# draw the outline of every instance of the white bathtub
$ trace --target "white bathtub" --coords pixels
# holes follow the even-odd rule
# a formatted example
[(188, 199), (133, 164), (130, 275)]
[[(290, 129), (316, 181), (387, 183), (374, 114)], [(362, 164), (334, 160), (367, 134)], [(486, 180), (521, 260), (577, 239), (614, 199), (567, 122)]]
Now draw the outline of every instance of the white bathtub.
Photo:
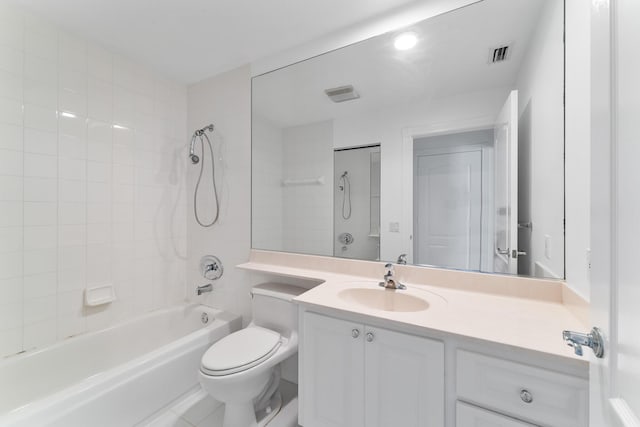
[[(18, 427), (57, 426), (63, 427), (88, 426), (122, 427), (131, 426), (149, 416), (196, 385), (201, 356), (212, 343), (241, 327), (241, 319), (234, 315), (198, 305), (190, 305), (157, 311), (107, 329), (71, 338), (45, 349), (12, 357), (0, 362), (0, 427)], [(210, 320), (205, 325), (200, 318), (205, 312)]]

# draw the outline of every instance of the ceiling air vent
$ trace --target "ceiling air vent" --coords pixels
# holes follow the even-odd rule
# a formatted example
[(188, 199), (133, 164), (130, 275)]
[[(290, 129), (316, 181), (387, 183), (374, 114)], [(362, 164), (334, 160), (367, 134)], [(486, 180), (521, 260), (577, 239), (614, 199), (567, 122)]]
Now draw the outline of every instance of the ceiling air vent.
[(357, 93), (352, 85), (338, 87), (325, 90), (326, 95), (334, 102), (338, 103), (352, 100), (357, 99), (361, 96)]
[(509, 45), (503, 45), (490, 50), (490, 54), (489, 63), (497, 63), (505, 61), (509, 58), (511, 49)]

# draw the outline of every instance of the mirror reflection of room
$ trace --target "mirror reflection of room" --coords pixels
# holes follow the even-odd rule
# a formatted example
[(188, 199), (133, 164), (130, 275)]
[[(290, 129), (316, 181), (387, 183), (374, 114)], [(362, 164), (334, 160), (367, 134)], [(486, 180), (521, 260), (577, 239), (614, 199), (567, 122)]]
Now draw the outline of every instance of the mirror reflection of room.
[[(486, 0), (426, 20), (399, 31), (383, 35), (253, 78), (253, 248), (372, 260), (396, 261), (401, 254), (410, 264), (476, 271), (554, 278), (564, 278), (564, 42), (564, 12), (562, 2), (547, 0)], [(379, 212), (353, 212), (359, 231), (340, 215), (342, 174), (354, 181), (350, 168), (338, 164), (337, 153), (374, 144), (380, 147), (380, 171)], [(324, 184), (282, 186), (287, 179), (309, 180), (325, 177)]]

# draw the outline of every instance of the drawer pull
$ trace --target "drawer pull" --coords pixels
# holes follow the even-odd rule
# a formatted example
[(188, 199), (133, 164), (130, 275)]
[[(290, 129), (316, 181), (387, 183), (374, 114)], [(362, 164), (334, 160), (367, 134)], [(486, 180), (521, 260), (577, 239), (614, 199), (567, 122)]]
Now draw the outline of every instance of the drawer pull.
[(354, 338), (358, 338), (360, 334), (360, 331), (359, 330), (354, 328), (352, 331), (352, 337)]
[(368, 342), (372, 342), (374, 340), (374, 336), (373, 333), (370, 332), (366, 334), (366, 341)]
[(526, 389), (522, 389), (520, 392), (520, 397), (522, 401), (529, 404), (530, 403), (532, 403), (533, 399), (533, 397), (531, 393), (527, 390)]

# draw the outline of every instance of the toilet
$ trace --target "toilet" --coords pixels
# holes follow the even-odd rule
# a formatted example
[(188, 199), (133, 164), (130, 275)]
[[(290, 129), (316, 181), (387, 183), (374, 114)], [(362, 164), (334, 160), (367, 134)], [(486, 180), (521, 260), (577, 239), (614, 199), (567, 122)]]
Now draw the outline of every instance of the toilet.
[(202, 357), (199, 378), (200, 383), (205, 391), (215, 399), (225, 404), (224, 427), (244, 427), (264, 425), (265, 419), (258, 424), (256, 418), (256, 412), (267, 414), (266, 418), (270, 419), (279, 411), (280, 399), (278, 388), (280, 377), (280, 363), (298, 352), (297, 308), (291, 300), (308, 289), (286, 284), (274, 283), (263, 283), (252, 288), (252, 309), (253, 319), (247, 327), (223, 338), (211, 346)]

